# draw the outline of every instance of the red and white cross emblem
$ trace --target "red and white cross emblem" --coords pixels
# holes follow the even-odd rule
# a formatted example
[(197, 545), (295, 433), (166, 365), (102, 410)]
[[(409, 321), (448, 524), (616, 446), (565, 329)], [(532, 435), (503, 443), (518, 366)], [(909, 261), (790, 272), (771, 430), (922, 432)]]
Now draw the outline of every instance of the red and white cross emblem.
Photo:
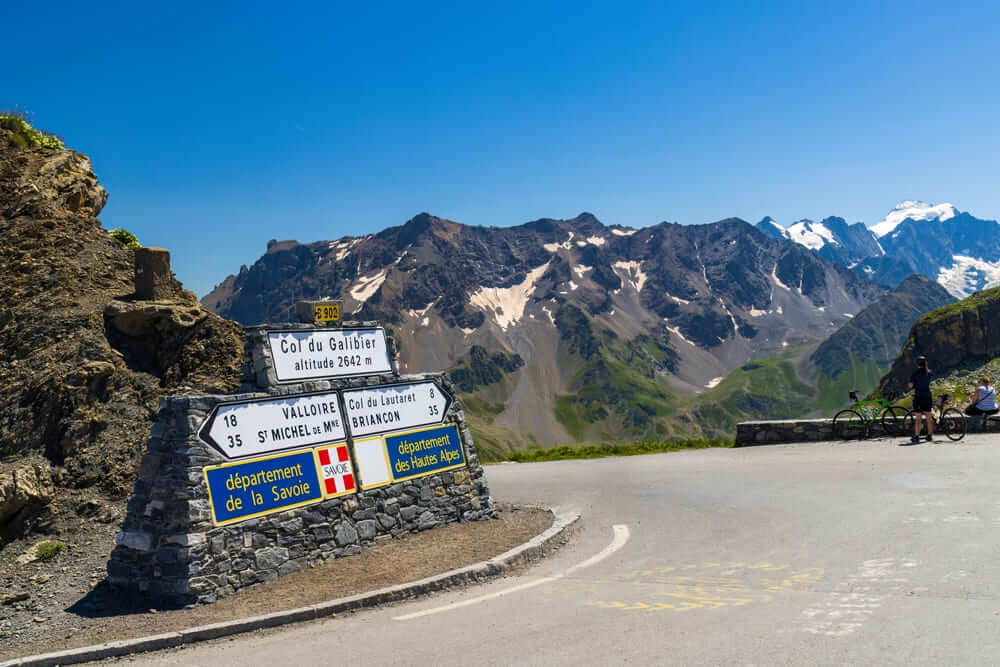
[(330, 498), (355, 491), (355, 482), (351, 463), (346, 443), (317, 449), (317, 453), (324, 482), (325, 497)]

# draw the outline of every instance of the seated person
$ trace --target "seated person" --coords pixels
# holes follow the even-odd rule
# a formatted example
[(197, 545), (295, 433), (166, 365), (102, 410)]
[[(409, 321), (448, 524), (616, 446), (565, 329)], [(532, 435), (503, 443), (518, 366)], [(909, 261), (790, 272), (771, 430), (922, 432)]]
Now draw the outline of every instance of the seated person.
[(973, 403), (966, 408), (965, 413), (970, 416), (996, 414), (998, 410), (996, 399), (996, 390), (990, 383), (990, 379), (986, 377), (981, 378), (982, 385), (977, 388)]

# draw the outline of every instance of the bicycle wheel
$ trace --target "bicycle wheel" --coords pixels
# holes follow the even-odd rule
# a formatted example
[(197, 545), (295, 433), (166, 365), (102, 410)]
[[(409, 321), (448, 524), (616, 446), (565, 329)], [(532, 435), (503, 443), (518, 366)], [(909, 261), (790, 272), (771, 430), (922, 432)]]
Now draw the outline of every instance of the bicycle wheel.
[(836, 437), (845, 441), (861, 439), (865, 438), (867, 434), (867, 425), (865, 421), (859, 413), (850, 409), (846, 409), (837, 413), (833, 419), (833, 432)]
[(957, 441), (962, 439), (966, 433), (967, 427), (967, 419), (965, 414), (955, 408), (946, 408), (942, 413), (940, 417), (939, 424), (940, 431), (949, 439), (953, 441)]
[[(906, 434), (905, 425), (908, 412), (906, 409), (900, 406), (889, 406), (881, 413), (881, 422), (884, 432), (890, 436), (898, 436)], [(910, 424), (910, 431), (912, 434), (912, 421)]]

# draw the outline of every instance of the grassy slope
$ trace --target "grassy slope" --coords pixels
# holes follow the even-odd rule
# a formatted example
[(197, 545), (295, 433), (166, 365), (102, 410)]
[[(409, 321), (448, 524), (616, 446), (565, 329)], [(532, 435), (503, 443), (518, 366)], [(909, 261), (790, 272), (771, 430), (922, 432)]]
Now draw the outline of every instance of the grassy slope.
[(551, 448), (542, 448), (513, 452), (505, 459), (520, 462), (534, 462), (573, 459), (601, 458), (611, 456), (628, 456), (677, 451), (689, 449), (724, 448), (733, 446), (733, 440), (715, 439), (691, 439), (674, 441), (646, 441), (616, 445), (588, 445), (566, 446)]
[(817, 370), (816, 376), (817, 386), (817, 394), (812, 406), (813, 410), (823, 415), (831, 415), (851, 402), (848, 395), (851, 390), (857, 390), (860, 396), (865, 396), (878, 386), (879, 381), (888, 369), (887, 367), (879, 367), (873, 362), (856, 363), (852, 361), (852, 366), (850, 370), (841, 374), (835, 381), (825, 376)]
[[(556, 419), (578, 441), (600, 442), (642, 439), (656, 440), (672, 434), (664, 419), (674, 412), (677, 400), (667, 387), (667, 376), (655, 370), (649, 359), (662, 362), (663, 352), (652, 343), (604, 337), (598, 353), (583, 363), (577, 358), (575, 363), (580, 364), (573, 376), (571, 384), (580, 388), (576, 393), (557, 397), (554, 410)], [(574, 360), (571, 355), (560, 354), (560, 359), (570, 367)], [(646, 354), (649, 358), (637, 355), (637, 349)]]
[(686, 407), (706, 435), (729, 437), (734, 433), (736, 423), (750, 419), (790, 418), (810, 412), (816, 391), (797, 376), (796, 368), (802, 357), (812, 350), (812, 345), (786, 349), (776, 357), (762, 357), (747, 363), (730, 374), (715, 388), (688, 400)]
[[(731, 438), (737, 422), (755, 419), (779, 419), (806, 416), (829, 416), (850, 403), (848, 393), (855, 389), (863, 396), (876, 387), (887, 369), (870, 360), (860, 361), (851, 356), (848, 369), (833, 380), (807, 359), (816, 348), (812, 345), (789, 348), (772, 357), (759, 358), (741, 366), (710, 391), (691, 397), (676, 396), (667, 389), (667, 376), (653, 370), (649, 360), (663, 361), (661, 347), (647, 341), (625, 341), (597, 332), (590, 339), (596, 346), (596, 353), (586, 360), (560, 345), (558, 364), (562, 369), (575, 369), (572, 378), (578, 392), (557, 397), (554, 408), (555, 418), (578, 443), (627, 443), (635, 441), (660, 442), (674, 438)], [(503, 459), (516, 450), (547, 445), (492, 425), (492, 417), (501, 411), (505, 394), (494, 390), (467, 403), (472, 429), (486, 460)]]

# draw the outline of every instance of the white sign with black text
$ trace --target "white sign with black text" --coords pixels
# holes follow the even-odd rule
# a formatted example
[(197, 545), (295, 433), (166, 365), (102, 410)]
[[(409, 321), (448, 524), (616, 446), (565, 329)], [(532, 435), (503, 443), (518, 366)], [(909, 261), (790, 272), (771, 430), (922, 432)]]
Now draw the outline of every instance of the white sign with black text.
[(352, 436), (356, 437), (441, 423), (452, 399), (435, 382), (428, 380), (416, 382), (384, 385), (343, 392), (346, 421)]
[(381, 328), (353, 329), (321, 329), (268, 331), (268, 342), (277, 378), (280, 382), (285, 382), (379, 374), (392, 372), (385, 330)]
[(248, 456), (257, 456), (287, 449), (306, 447), (345, 439), (346, 435), (337, 392), (330, 392), (297, 395), (217, 404), (199, 430), (198, 437), (228, 458), (242, 458)]

